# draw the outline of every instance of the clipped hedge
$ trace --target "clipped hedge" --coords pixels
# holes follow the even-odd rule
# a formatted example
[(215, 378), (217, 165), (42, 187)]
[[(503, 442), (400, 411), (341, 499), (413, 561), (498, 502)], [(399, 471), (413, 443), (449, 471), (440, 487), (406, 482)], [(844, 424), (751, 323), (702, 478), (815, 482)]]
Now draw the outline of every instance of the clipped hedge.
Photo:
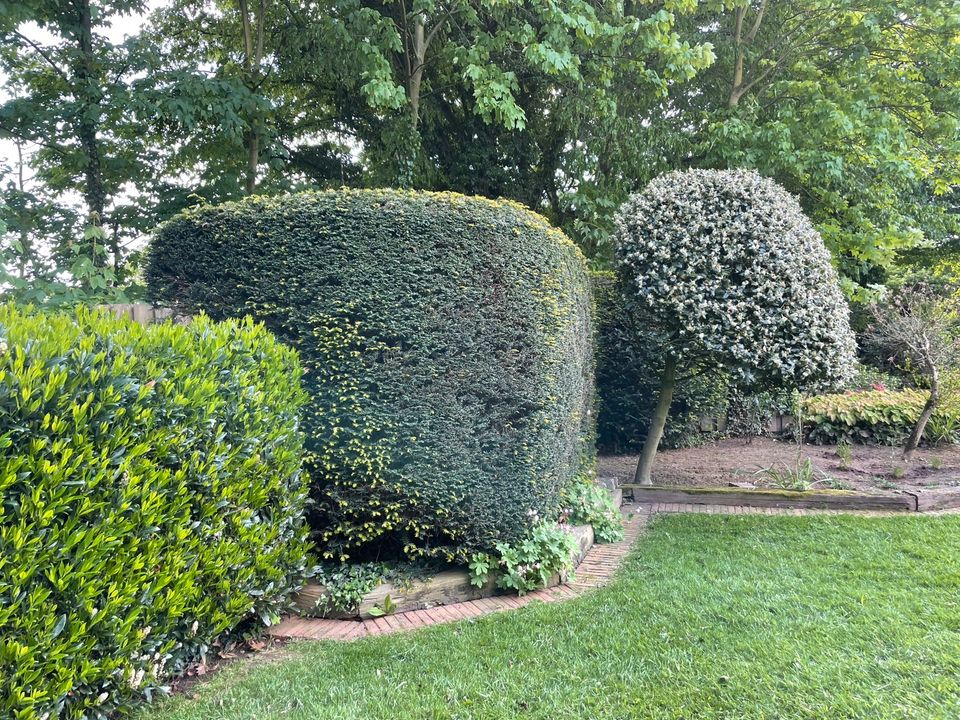
[[(642, 447), (658, 395), (662, 368), (662, 356), (656, 338), (645, 328), (636, 326), (635, 315), (626, 311), (623, 296), (614, 273), (601, 271), (591, 274), (595, 302), (597, 414), (597, 445), (600, 452), (619, 453), (637, 452)], [(664, 431), (661, 448), (689, 447), (703, 442), (711, 436), (701, 430), (701, 417), (723, 417), (727, 410), (727, 382), (716, 374), (695, 377), (678, 384)], [(649, 343), (641, 340), (649, 336)]]
[(301, 581), (305, 564), (304, 485), (299, 469), (302, 443), (297, 416), (303, 400), (296, 356), (250, 322), (218, 325), (202, 317), (188, 326), (160, 325), (145, 328), (105, 314), (83, 311), (73, 315), (43, 315), (0, 308), (0, 717), (30, 720), (49, 718), (99, 718), (129, 709), (151, 693), (164, 676), (179, 671), (217, 638), (243, 624), (274, 618)]
[(164, 225), (152, 243), (146, 275), (151, 295), (160, 302), (222, 318), (251, 314), (299, 352), (307, 369), (305, 384), (313, 400), (304, 420), (315, 504), (311, 522), (329, 557), (357, 559), (406, 555), (466, 559), (471, 552), (518, 540), (530, 528), (531, 511), (548, 518), (558, 511), (560, 492), (582, 469), (591, 452), (592, 363), (589, 284), (582, 256), (571, 241), (540, 217), (516, 204), (444, 193), (419, 193), (388, 190), (340, 190), (243, 201), (189, 211)]
[[(860, 391), (816, 396), (804, 400), (804, 427), (811, 442), (822, 444), (834, 444), (840, 441), (865, 444), (896, 445), (903, 444), (914, 426), (929, 395), (928, 391), (913, 389), (894, 390), (873, 389)], [(960, 408), (955, 398), (950, 398), (937, 409), (925, 428), (924, 439), (931, 443), (955, 442), (960, 432)]]

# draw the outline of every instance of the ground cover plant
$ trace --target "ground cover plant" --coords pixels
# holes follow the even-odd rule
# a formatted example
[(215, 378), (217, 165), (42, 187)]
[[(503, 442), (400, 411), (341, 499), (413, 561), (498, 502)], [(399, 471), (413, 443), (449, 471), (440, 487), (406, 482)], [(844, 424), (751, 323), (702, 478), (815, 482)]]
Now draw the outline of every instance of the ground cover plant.
[(131, 709), (226, 634), (276, 621), (305, 575), (306, 531), (303, 512), (307, 489), (300, 468), (302, 442), (297, 419), (303, 400), (297, 356), (251, 322), (218, 324), (202, 317), (185, 326), (168, 324), (143, 327), (105, 313), (37, 314), (0, 305), (0, 716), (17, 720), (100, 718)]
[(311, 402), (305, 413), (306, 465), (312, 477), (312, 522), (322, 554), (331, 559), (433, 558), (465, 562), (473, 553), (520, 542), (539, 521), (556, 522), (562, 508), (561, 491), (588, 470), (592, 460), (592, 361), (589, 284), (582, 256), (570, 240), (538, 216), (513, 203), (438, 193), (345, 190), (266, 198), (192, 210), (164, 225), (152, 244), (147, 276), (154, 298), (190, 311), (205, 310), (217, 319), (251, 314), (300, 352)]
[[(752, 390), (816, 389), (838, 385), (853, 375), (855, 345), (849, 322), (849, 311), (824, 242), (804, 214), (797, 199), (775, 182), (749, 170), (726, 171), (696, 170), (661, 175), (620, 207), (613, 236), (625, 300), (623, 311), (635, 314), (664, 357), (657, 402), (636, 470), (636, 482), (650, 485), (653, 463), (680, 375), (720, 367), (729, 375), (731, 384)], [(638, 336), (635, 342), (651, 342)]]
[(211, 681), (143, 713), (143, 717), (170, 720), (236, 720), (266, 717), (375, 720), (379, 718), (537, 719), (722, 719), (833, 720), (955, 717), (960, 711), (960, 675), (956, 650), (960, 637), (960, 517), (887, 518), (683, 515), (657, 518), (614, 584), (576, 600), (512, 612), (408, 634), (345, 644), (307, 642), (284, 647), (271, 661), (229, 667)]

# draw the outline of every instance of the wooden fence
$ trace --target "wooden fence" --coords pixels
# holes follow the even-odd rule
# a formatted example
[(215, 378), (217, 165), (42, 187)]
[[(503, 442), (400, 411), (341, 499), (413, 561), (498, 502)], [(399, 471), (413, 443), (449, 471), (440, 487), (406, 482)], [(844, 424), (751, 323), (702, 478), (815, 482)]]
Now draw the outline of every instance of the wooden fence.
[(181, 323), (189, 321), (189, 316), (178, 315), (170, 308), (155, 307), (146, 303), (131, 303), (129, 304), (115, 304), (101, 305), (100, 307), (109, 311), (119, 317), (126, 317), (142, 325), (147, 325), (170, 320)]

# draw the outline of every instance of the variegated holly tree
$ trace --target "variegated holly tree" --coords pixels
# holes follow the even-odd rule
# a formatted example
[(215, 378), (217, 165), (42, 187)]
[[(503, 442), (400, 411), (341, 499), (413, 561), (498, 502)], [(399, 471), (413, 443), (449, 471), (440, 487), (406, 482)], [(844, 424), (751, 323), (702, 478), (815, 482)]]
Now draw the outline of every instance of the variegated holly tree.
[(798, 201), (778, 184), (751, 171), (692, 170), (671, 172), (654, 179), (642, 192), (631, 197), (618, 211), (614, 239), (627, 311), (638, 313), (647, 327), (656, 331), (661, 344), (663, 362), (660, 393), (636, 471), (636, 482), (650, 485), (652, 466), (679, 374), (708, 368), (723, 368), (740, 385), (753, 389), (777, 387), (819, 389), (839, 383), (851, 374), (856, 347), (849, 323), (849, 311), (824, 242), (802, 211)]

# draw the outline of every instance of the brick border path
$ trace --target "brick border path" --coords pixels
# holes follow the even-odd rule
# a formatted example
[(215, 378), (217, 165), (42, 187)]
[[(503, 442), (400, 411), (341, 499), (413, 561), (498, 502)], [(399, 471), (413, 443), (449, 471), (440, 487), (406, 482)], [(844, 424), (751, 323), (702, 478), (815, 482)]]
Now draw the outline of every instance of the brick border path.
[[(625, 509), (624, 539), (617, 543), (593, 545), (584, 557), (571, 582), (531, 592), (523, 596), (507, 595), (497, 596), (363, 620), (338, 620), (290, 616), (268, 630), (268, 634), (277, 638), (350, 641), (361, 637), (382, 635), (467, 619), (500, 611), (516, 609), (534, 602), (552, 602), (576, 597), (588, 590), (605, 585), (613, 578), (625, 557), (654, 513), (697, 513), (731, 515), (747, 514), (808, 516), (813, 515), (856, 515), (873, 517), (916, 516), (910, 513), (885, 511), (853, 511), (668, 503), (657, 503), (641, 506), (630, 503)], [(943, 514), (936, 511), (927, 515)]]

